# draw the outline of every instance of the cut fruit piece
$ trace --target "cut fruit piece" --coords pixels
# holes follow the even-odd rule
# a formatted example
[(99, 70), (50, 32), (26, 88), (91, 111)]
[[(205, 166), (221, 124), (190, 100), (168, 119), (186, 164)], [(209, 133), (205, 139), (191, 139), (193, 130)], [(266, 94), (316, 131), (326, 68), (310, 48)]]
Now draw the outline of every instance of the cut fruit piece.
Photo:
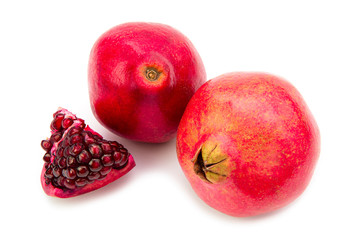
[[(44, 190), (47, 195), (62, 198), (67, 198), (77, 196), (100, 188), (116, 180), (124, 175), (132, 169), (135, 165), (135, 161), (129, 152), (120, 144), (114, 141), (105, 140), (101, 135), (94, 131), (82, 120), (64, 108), (60, 108), (53, 116), (53, 120), (50, 126), (51, 130), (51, 136), (47, 139), (41, 142), (42, 147), (46, 152), (43, 157), (44, 163), (41, 175), (41, 183)], [(116, 156), (120, 156), (119, 160)]]

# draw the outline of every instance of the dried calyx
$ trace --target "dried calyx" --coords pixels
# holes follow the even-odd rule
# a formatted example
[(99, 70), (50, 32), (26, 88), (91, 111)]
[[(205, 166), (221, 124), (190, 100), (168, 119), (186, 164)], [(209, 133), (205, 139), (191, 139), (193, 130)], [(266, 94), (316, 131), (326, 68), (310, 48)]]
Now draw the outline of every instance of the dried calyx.
[(208, 183), (219, 183), (225, 181), (229, 173), (228, 170), (228, 156), (220, 151), (219, 147), (216, 145), (212, 147), (206, 145), (201, 147), (193, 161), (194, 165), (194, 173), (204, 181)]

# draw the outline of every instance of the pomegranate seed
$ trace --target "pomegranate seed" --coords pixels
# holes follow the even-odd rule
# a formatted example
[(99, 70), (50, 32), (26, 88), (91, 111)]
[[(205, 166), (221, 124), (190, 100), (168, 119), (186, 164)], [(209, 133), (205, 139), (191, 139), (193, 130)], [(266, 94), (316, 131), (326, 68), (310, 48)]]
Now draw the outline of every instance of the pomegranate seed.
[(108, 166), (109, 167), (104, 167), (100, 170), (100, 174), (103, 175), (107, 175), (112, 169), (112, 168)]
[(65, 168), (66, 166), (66, 158), (63, 157), (58, 160), (58, 164), (59, 168)]
[(122, 156), (121, 152), (117, 151), (116, 150), (113, 154), (114, 163), (117, 164), (119, 164), (120, 160), (121, 162)]
[(73, 127), (69, 130), (68, 135), (69, 136), (73, 136), (75, 134), (81, 133), (82, 129), (81, 127), (76, 126), (74, 127)]
[(76, 173), (75, 169), (71, 168), (67, 168), (69, 169), (64, 169), (62, 173), (64, 177), (68, 178), (69, 179), (75, 179), (76, 177)]
[(50, 165), (51, 164), (46, 162), (44, 165), (45, 169), (49, 169), (48, 168)]
[(89, 145), (95, 143), (96, 141), (94, 138), (87, 135), (86, 134), (84, 141), (86, 145)]
[(77, 143), (81, 143), (83, 141), (83, 137), (79, 134), (74, 134), (74, 135), (70, 137), (69, 144), (72, 144), (70, 145)]
[(62, 136), (63, 135), (59, 132), (56, 132), (55, 134), (54, 132), (50, 138), (50, 142), (52, 143), (59, 142)]
[(49, 151), (50, 150), (52, 146), (51, 142), (47, 140), (43, 140), (41, 143), (42, 148), (46, 151)]
[(45, 176), (50, 179), (53, 178), (53, 174), (51, 166), (50, 168), (49, 166), (45, 173)]
[(100, 175), (100, 176), (97, 180), (99, 181), (104, 179), (106, 176), (107, 175)]
[(119, 168), (124, 166), (127, 162), (128, 158), (128, 154), (129, 154), (127, 150), (124, 148), (123, 148), (119, 150), (119, 153), (118, 151), (114, 152), (113, 156), (114, 160), (114, 165)]
[(70, 127), (73, 123), (73, 120), (70, 118), (64, 118), (61, 123), (62, 123), (62, 128), (66, 129)]
[(51, 130), (56, 131), (60, 131), (62, 127), (61, 123), (64, 118), (64, 114), (59, 113), (57, 114), (56, 114), (54, 119), (53, 120), (51, 124)]
[(113, 142), (110, 142), (112, 146), (114, 146), (118, 149), (119, 149), (124, 147), (120, 144), (116, 142), (112, 141)]
[(56, 178), (60, 176), (62, 171), (61, 170), (58, 166), (56, 166), (54, 167), (52, 172), (53, 172), (54, 177), (56, 177)]
[(64, 148), (59, 147), (56, 152), (56, 156), (60, 158), (61, 157), (63, 157), (64, 149)]
[(102, 161), (103, 166), (112, 166), (114, 163), (112, 156), (108, 154), (104, 155), (101, 159), (101, 163)]
[(75, 157), (71, 156), (70, 156), (66, 158), (66, 162), (67, 166), (72, 167), (73, 167), (77, 166), (77, 162)]
[(62, 147), (65, 148), (69, 146), (70, 145), (69, 140), (71, 139), (67, 136), (63, 139), (62, 143)]
[(80, 143), (77, 143), (71, 146), (69, 151), (71, 155), (76, 156), (84, 149), (84, 145)]
[(50, 162), (51, 157), (50, 153), (46, 153), (43, 157), (43, 160), (48, 163)]
[(100, 177), (100, 173), (98, 172), (90, 172), (88, 176), (87, 177), (89, 181), (90, 179), (90, 181), (98, 179)]
[(77, 187), (81, 187), (85, 186), (88, 182), (85, 178), (78, 178), (80, 179), (76, 179), (75, 184)]
[(93, 158), (99, 158), (101, 157), (103, 153), (101, 147), (97, 144), (92, 144), (88, 146), (88, 148)]
[(65, 187), (69, 189), (75, 189), (76, 185), (75, 186), (75, 181), (71, 179), (65, 179), (64, 182), (63, 181)]
[(88, 164), (89, 167), (92, 172), (97, 172), (101, 170), (102, 169), (102, 165), (99, 159), (92, 159)]
[(65, 178), (63, 176), (59, 176), (56, 180), (56, 181), (58, 185), (58, 186), (63, 187), (64, 185)]
[(91, 154), (86, 150), (84, 150), (78, 155), (77, 159), (78, 163), (83, 164), (87, 164), (91, 159)]
[(86, 177), (87, 177), (87, 176), (89, 173), (89, 168), (88, 170), (87, 166), (79, 166), (77, 169), (77, 176), (79, 177), (83, 177), (81, 178)]
[(112, 149), (111, 145), (107, 142), (103, 142), (102, 144), (101, 142), (101, 147), (104, 153), (112, 153)]

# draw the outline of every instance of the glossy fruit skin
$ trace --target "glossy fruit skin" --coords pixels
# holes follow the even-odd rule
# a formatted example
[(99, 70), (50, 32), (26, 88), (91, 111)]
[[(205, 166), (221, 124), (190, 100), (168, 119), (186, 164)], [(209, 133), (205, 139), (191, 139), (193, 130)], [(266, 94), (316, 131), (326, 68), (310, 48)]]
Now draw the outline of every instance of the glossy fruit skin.
[[(157, 143), (168, 141), (175, 136), (180, 119), (188, 102), (195, 92), (206, 80), (206, 74), (201, 58), (192, 44), (186, 37), (176, 30), (169, 26), (156, 23), (135, 22), (118, 25), (107, 31), (97, 40), (92, 49), (89, 60), (88, 79), (90, 101), (93, 112), (98, 121), (111, 131), (121, 136), (132, 140)], [(146, 76), (148, 69), (155, 69), (159, 75), (158, 80), (150, 81)]]
[[(265, 73), (234, 72), (222, 75), (205, 83), (196, 93), (188, 104), (179, 126), (177, 136), (177, 153), (180, 165), (192, 187), (199, 197), (212, 207), (231, 216), (244, 217), (262, 214), (278, 209), (288, 204), (298, 197), (306, 188), (313, 174), (320, 150), (320, 136), (318, 127), (310, 111), (299, 92), (287, 81), (276, 76)], [(202, 168), (196, 163), (198, 158), (203, 160)], [(200, 174), (203, 166), (205, 171)]]

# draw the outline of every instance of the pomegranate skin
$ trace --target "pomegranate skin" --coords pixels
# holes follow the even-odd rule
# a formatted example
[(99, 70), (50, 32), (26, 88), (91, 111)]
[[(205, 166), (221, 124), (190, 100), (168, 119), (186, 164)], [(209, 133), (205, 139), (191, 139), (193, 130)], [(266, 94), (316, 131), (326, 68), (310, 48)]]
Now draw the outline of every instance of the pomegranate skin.
[(180, 123), (177, 134), (177, 154), (180, 165), (184, 173), (197, 195), (210, 206), (228, 215), (239, 217), (247, 217), (266, 213), (285, 206), (300, 196), (310, 182), (320, 151), (320, 136), (318, 127), (311, 113), (299, 92), (287, 81), (276, 76), (265, 73), (234, 72), (222, 75), (205, 83), (196, 93), (188, 104)]
[(108, 129), (118, 135), (132, 140), (155, 143), (165, 142), (176, 136), (177, 127), (188, 102), (195, 92), (206, 80), (206, 74), (201, 58), (192, 44), (184, 35), (169, 26), (156, 23), (132, 22), (116, 26), (101, 35), (92, 48), (89, 59), (88, 74), (88, 81), (90, 101), (92, 110), (98, 121)]

